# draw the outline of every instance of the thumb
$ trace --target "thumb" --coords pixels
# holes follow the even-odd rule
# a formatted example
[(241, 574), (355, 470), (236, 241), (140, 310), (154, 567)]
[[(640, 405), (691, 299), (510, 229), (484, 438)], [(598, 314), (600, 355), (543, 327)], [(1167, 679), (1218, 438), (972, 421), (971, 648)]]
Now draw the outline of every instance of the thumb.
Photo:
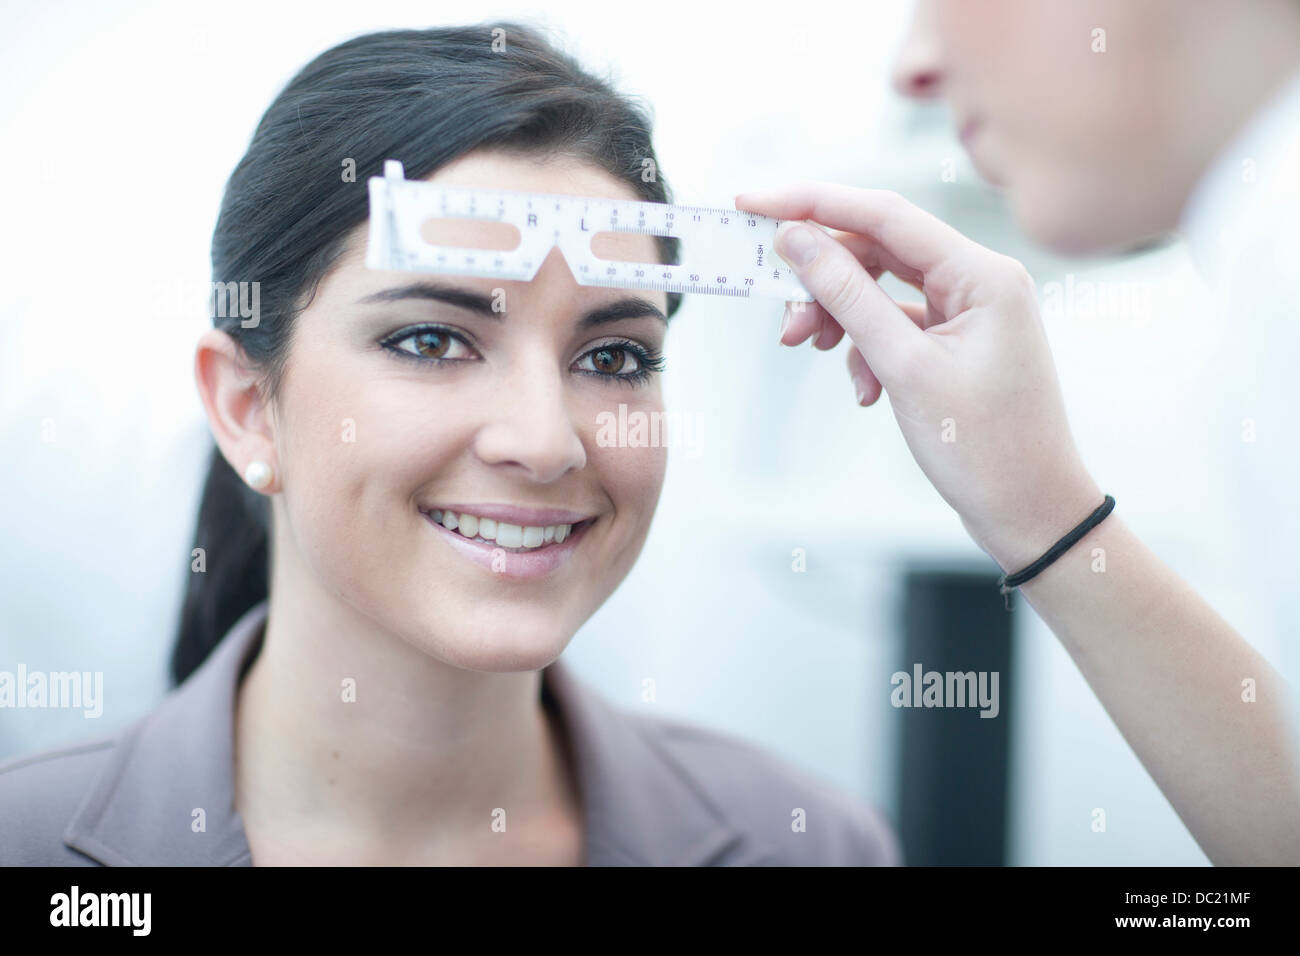
[(774, 245), (776, 252), (786, 260), (805, 287), (822, 307), (842, 326), (886, 389), (917, 352), (929, 344), (924, 334), (907, 314), (884, 292), (852, 253), (817, 225), (799, 221), (786, 221), (777, 228)]

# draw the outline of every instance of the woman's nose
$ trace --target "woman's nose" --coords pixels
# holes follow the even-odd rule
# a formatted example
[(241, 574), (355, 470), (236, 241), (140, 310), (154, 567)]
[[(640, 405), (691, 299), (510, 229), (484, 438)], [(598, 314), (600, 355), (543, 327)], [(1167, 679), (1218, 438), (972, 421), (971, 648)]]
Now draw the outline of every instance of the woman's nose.
[(914, 99), (932, 99), (942, 95), (943, 73), (938, 45), (930, 23), (930, 15), (923, 0), (918, 4), (910, 26), (894, 62), (891, 74), (892, 86), (899, 95)]
[(532, 369), (522, 370), (500, 385), (502, 399), (487, 422), (479, 431), (476, 442), (476, 453), (487, 464), (495, 466), (512, 466), (539, 483), (552, 482), (571, 470), (580, 470), (586, 465), (586, 451), (579, 429), (575, 427), (572, 410), (566, 400), (562, 376), (551, 371)]

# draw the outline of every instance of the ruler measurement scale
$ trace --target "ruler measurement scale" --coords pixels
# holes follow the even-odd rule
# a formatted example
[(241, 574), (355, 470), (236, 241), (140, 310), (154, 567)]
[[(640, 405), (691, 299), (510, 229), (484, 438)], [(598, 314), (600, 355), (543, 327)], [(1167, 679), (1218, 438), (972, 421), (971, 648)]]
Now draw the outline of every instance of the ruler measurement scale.
[[(558, 245), (576, 281), (581, 285), (660, 290), (670, 292), (812, 301), (812, 297), (771, 247), (779, 219), (717, 208), (453, 186), (406, 179), (400, 161), (387, 160), (384, 176), (369, 179), (370, 222), (367, 264), (370, 268), (530, 280), (552, 248)], [(520, 244), (510, 251), (429, 244), (420, 234), (422, 224), (432, 219), (466, 218), (510, 223), (520, 232)], [(602, 259), (591, 252), (591, 238), (601, 232), (630, 233), (655, 237), (674, 237), (680, 241), (682, 262), (674, 265)]]

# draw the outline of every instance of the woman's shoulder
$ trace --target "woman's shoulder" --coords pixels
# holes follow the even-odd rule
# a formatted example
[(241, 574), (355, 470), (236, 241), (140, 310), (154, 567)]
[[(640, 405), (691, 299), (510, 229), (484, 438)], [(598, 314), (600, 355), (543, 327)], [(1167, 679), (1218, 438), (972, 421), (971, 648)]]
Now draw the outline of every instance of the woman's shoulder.
[(634, 716), (643, 736), (694, 783), (735, 829), (771, 849), (767, 863), (778, 865), (901, 865), (901, 850), (892, 826), (878, 808), (768, 748), (739, 735), (684, 720), (654, 715)]
[(588, 861), (600, 865), (900, 865), (902, 851), (892, 828), (880, 810), (829, 781), (756, 742), (728, 731), (613, 701), (560, 658), (543, 670), (544, 699), (562, 714), (587, 817)]
[(97, 862), (74, 850), (63, 842), (63, 834), (120, 741), (118, 734), (106, 734), (0, 760), (0, 819), (5, 823), (0, 829), (0, 866), (94, 866)]
[[(252, 646), (259, 620), (252, 610), (183, 682), (169, 691), (151, 710), (112, 732), (0, 761), (0, 865), (154, 865), (223, 863), (240, 852), (230, 805), (233, 703), (240, 664)], [(202, 816), (202, 823), (191, 823), (196, 812)]]

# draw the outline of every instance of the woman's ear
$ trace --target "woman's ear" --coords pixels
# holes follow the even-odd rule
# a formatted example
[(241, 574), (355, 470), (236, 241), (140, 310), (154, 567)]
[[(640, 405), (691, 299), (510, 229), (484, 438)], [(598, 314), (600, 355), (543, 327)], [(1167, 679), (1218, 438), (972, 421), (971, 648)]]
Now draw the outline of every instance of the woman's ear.
[[(196, 346), (194, 371), (197, 389), (205, 410), (215, 439), (223, 455), (237, 474), (244, 475), (250, 463), (260, 460), (270, 467), (272, 475), (278, 475), (273, 411), (263, 399), (258, 386), (260, 378), (251, 369), (242, 349), (228, 333), (218, 329), (209, 329), (201, 335)], [(278, 491), (274, 477), (271, 484), (257, 490), (267, 494)]]

